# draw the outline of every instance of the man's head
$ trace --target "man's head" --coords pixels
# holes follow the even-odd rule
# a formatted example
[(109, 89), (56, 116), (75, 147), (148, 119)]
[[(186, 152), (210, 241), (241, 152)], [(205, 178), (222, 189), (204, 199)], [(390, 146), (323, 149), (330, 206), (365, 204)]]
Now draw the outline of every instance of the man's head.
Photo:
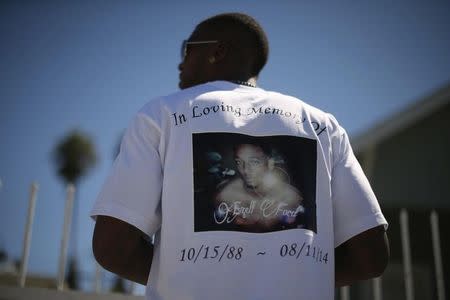
[(267, 38), (261, 26), (251, 17), (247, 15), (239, 13), (226, 13), (211, 17), (198, 24), (188, 40), (188, 42), (198, 42), (205, 41), (208, 43), (197, 43), (187, 44), (185, 57), (179, 66), (180, 74), (180, 81), (179, 85), (181, 89), (187, 88), (195, 85), (215, 80), (236, 80), (247, 81), (251, 79), (256, 79), (259, 73), (267, 61), (269, 48)]
[(264, 182), (265, 176), (269, 170), (273, 169), (273, 162), (269, 156), (264, 150), (261, 146), (253, 144), (240, 144), (235, 147), (235, 162), (239, 173), (244, 181), (245, 185), (249, 187), (256, 188), (261, 186)]

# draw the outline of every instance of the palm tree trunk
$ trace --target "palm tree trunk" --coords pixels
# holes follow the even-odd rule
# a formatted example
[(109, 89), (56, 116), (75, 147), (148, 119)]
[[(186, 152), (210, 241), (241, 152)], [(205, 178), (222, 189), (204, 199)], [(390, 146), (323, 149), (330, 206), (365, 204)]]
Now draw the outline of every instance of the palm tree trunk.
[(70, 289), (77, 290), (81, 287), (79, 283), (80, 279), (79, 265), (78, 262), (78, 240), (79, 236), (78, 232), (79, 216), (79, 201), (78, 184), (74, 183), (75, 191), (74, 198), (72, 219), (71, 226), (71, 235), (69, 241), (69, 258), (68, 271), (66, 276), (66, 280)]

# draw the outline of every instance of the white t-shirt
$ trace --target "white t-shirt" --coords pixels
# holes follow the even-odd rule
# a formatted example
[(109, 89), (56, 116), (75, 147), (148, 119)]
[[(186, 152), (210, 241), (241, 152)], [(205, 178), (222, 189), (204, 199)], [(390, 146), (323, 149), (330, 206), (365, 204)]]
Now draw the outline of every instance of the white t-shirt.
[(154, 255), (146, 291), (147, 299), (253, 299), (332, 299), (334, 295), (334, 248), (350, 238), (368, 229), (387, 223), (381, 212), (378, 202), (352, 151), (347, 134), (332, 116), (293, 97), (223, 81), (216, 81), (190, 88), (150, 101), (135, 116), (124, 136), (119, 154), (92, 211), (91, 216), (102, 215), (115, 217), (135, 226), (150, 237), (154, 235)]

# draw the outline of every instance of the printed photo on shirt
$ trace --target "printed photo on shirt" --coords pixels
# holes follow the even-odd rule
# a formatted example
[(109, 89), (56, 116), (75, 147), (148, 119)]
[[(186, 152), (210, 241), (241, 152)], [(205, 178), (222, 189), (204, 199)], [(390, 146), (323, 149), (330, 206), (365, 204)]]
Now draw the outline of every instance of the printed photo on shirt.
[(219, 230), (224, 231), (236, 231), (260, 233), (292, 229), (305, 229), (316, 232), (316, 169), (317, 149), (315, 140), (300, 137), (283, 135), (271, 136), (254, 136), (232, 133), (194, 133), (193, 138), (194, 196), (194, 232)]

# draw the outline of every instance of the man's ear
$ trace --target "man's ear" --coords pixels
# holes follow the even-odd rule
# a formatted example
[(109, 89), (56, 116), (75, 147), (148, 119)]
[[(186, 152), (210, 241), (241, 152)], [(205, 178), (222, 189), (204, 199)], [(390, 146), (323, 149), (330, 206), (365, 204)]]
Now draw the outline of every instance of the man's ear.
[(215, 58), (215, 62), (218, 62), (224, 59), (227, 55), (229, 50), (229, 46), (226, 43), (222, 42), (218, 42), (216, 46), (215, 48), (214, 46), (213, 57)]

